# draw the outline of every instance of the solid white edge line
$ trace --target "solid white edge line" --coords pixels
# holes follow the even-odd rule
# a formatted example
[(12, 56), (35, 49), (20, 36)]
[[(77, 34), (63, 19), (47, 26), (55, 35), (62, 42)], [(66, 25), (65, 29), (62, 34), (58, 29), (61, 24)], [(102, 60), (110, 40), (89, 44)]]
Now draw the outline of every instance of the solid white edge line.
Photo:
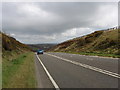
[(120, 78), (120, 75), (116, 73), (115, 73), (105, 70), (98, 68), (85, 64), (80, 63), (67, 59), (60, 57), (58, 57), (58, 56), (46, 53), (44, 53), (50, 56), (52, 56), (67, 62), (77, 65), (81, 66), (88, 69), (93, 70), (97, 72), (98, 72), (111, 76), (116, 78)]
[(60, 90), (59, 86), (57, 84), (48, 71), (45, 66), (40, 59), (36, 53), (36, 55), (37, 57), (42, 66), (49, 78), (53, 85), (56, 89), (56, 90)]

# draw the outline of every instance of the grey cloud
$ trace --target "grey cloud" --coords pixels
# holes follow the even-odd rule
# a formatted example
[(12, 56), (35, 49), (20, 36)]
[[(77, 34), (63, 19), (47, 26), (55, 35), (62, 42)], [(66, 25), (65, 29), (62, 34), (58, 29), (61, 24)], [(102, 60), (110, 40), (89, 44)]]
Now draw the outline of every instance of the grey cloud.
[[(112, 5), (113, 7), (117, 5), (117, 3), (91, 3), (93, 2), (85, 3), (81, 2), (77, 3), (69, 2), (62, 2), (58, 3), (50, 2), (29, 3), (14, 3), (10, 2), (12, 3), (3, 3), (3, 13), (2, 11), (3, 17), (3, 24), (2, 22), (3, 30), (4, 30), (9, 33), (14, 33), (16, 38), (25, 43), (32, 43), (56, 42), (60, 42), (64, 40), (66, 40), (73, 37), (70, 36), (69, 38), (67, 37), (62, 36), (62, 32), (63, 33), (74, 28), (90, 28), (94, 30), (105, 28), (107, 28), (110, 26), (99, 26), (99, 28), (96, 24), (96, 21), (99, 20), (104, 17), (102, 13), (101, 14), (100, 19), (97, 17), (99, 13), (100, 8), (104, 6), (108, 7), (106, 6)], [(54, 35), (56, 35), (56, 39), (52, 40), (48, 38), (45, 38), (45, 36), (48, 37), (54, 37)], [(33, 41), (30, 40), (29, 37), (33, 36), (34, 35), (33, 40)], [(38, 42), (34, 40), (37, 37), (39, 39)], [(89, 33), (91, 31), (87, 30), (89, 31), (85, 31), (85, 33)], [(22, 35), (28, 36), (26, 37), (22, 37)], [(76, 37), (80, 35), (76, 34)], [(83, 34), (82, 31), (81, 33)], [(44, 35), (43, 37), (41, 36)], [(40, 36), (38, 37), (36, 36)], [(41, 38), (41, 42), (40, 40)], [(24, 7), (25, 6), (27, 7)], [(80, 34), (80, 31), (79, 32)]]

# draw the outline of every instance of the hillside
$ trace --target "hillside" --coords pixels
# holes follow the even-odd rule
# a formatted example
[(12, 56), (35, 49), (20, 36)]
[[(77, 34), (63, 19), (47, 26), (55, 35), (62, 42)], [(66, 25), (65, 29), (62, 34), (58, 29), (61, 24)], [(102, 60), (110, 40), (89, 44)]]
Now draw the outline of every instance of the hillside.
[(96, 53), (111, 54), (118, 54), (116, 55), (120, 54), (120, 52), (118, 52), (118, 44), (119, 44), (118, 42), (119, 38), (118, 40), (118, 35), (120, 32), (118, 34), (118, 29), (110, 29), (106, 30), (96, 31), (95, 32), (84, 36), (72, 39), (64, 42), (57, 45), (48, 51), (63, 52), (71, 52), (82, 53), (80, 52), (84, 53), (82, 52), (87, 53)]
[(14, 38), (3, 33), (0, 33), (1, 38), (0, 36), (1, 39), (2, 37), (2, 49), (3, 55), (2, 53), (3, 57), (6, 56), (6, 51), (8, 53), (12, 53), (12, 50), (14, 53), (14, 50), (17, 54), (18, 53), (26, 51), (29, 51), (31, 49), (26, 45), (21, 43)]
[(37, 49), (47, 50), (51, 48), (56, 45), (58, 44), (26, 44), (34, 51), (39, 50)]
[(36, 88), (37, 84), (35, 72), (35, 68), (34, 64), (35, 66), (34, 59), (34, 53), (31, 52), (30, 49), (27, 45), (23, 44), (15, 39), (15, 38), (12, 37), (3, 33), (0, 33), (0, 39), (2, 39), (2, 66), (1, 65), (0, 68), (2, 67), (2, 86), (4, 88)]
[(3, 50), (7, 51), (18, 50), (28, 50), (29, 49), (27, 45), (21, 43), (14, 38), (9, 36), (2, 33), (2, 50), (5, 51)]

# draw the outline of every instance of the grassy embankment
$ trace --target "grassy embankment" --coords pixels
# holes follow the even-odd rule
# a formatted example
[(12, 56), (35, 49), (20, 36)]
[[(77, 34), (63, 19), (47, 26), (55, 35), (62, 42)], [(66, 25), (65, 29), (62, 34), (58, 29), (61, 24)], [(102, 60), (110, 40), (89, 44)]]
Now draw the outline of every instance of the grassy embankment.
[(34, 54), (31, 52), (19, 53), (19, 54), (14, 51), (10, 52), (5, 52), (5, 54), (10, 54), (6, 56), (5, 55), (2, 61), (3, 65), (2, 63), (2, 70), (3, 68), (2, 74), (3, 78), (2, 76), (2, 87), (5, 88), (35, 88), (36, 86), (35, 70), (34, 63)]
[(120, 30), (118, 29), (109, 29), (111, 30), (106, 30), (96, 31), (90, 34), (80, 37), (69, 40), (64, 42), (57, 45), (48, 51), (53, 52), (60, 52), (71, 53), (78, 54), (87, 55), (100, 56), (109, 57), (118, 58), (120, 57), (120, 53), (119, 48), (120, 44), (119, 40), (120, 42), (119, 33), (120, 35)]
[(2, 77), (3, 75), (2, 80), (2, 87), (5, 88), (35, 88), (36, 86), (35, 70), (34, 59), (34, 54), (33, 54), (28, 46), (18, 41), (14, 38), (4, 33), (0, 32), (0, 37), (1, 35), (0, 39), (2, 39), (2, 48), (1, 46), (2, 52)]

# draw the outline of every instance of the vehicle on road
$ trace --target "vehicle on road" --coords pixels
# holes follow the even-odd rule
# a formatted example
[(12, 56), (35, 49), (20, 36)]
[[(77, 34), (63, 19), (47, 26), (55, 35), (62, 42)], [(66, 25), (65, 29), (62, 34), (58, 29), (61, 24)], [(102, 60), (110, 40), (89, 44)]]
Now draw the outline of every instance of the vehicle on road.
[(37, 54), (43, 54), (44, 50), (39, 50), (38, 49)]

